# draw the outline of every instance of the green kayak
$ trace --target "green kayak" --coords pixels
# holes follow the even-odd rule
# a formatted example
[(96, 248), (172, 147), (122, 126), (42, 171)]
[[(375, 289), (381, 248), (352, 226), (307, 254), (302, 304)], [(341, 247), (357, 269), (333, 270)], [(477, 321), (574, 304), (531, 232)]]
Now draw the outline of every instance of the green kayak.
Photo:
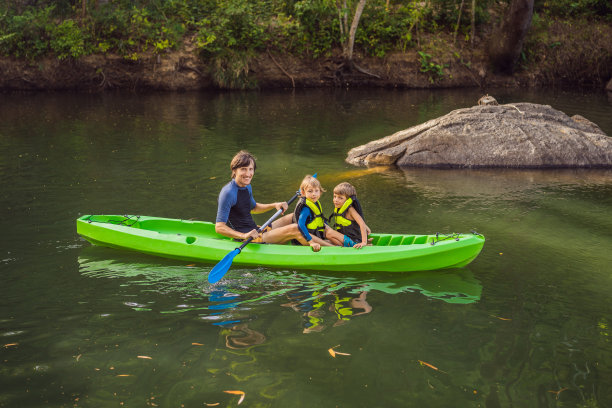
[[(372, 245), (360, 249), (337, 247), (322, 247), (321, 252), (315, 253), (308, 246), (256, 244), (247, 245), (234, 260), (234, 264), (299, 269), (341, 271), (378, 271), (397, 272), (430, 270), (465, 266), (478, 256), (484, 244), (485, 238), (478, 233), (441, 235), (420, 235), (371, 233)], [(194, 262), (217, 263), (240, 244), (216, 233), (214, 224), (209, 222), (141, 216), (105, 215), (85, 215), (77, 219), (77, 232), (84, 238), (95, 245), (135, 251), (157, 256)]]

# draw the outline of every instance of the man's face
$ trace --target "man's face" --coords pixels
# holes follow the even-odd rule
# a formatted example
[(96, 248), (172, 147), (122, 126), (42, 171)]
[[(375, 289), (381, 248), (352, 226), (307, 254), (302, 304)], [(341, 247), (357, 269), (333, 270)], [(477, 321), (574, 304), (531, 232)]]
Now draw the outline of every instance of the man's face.
[(238, 168), (234, 171), (236, 184), (240, 187), (244, 187), (250, 184), (254, 173), (254, 164), (251, 159), (248, 166)]

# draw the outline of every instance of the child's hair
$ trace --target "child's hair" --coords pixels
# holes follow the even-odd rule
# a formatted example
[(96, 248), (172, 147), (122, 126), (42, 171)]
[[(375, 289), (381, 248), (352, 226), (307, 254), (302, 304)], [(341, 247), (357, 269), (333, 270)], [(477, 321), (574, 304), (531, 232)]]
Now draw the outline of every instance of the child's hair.
[(343, 182), (339, 184), (334, 188), (333, 193), (339, 195), (343, 195), (347, 197), (351, 197), (356, 196), (356, 190), (354, 186), (347, 182)]
[(319, 180), (311, 175), (307, 175), (303, 180), (300, 186), (300, 191), (304, 190), (308, 187), (314, 187), (319, 188), (321, 192), (325, 192), (326, 191), (322, 186)]
[(230, 164), (230, 166), (232, 173), (232, 179), (235, 176), (234, 171), (241, 167), (245, 167), (249, 166), (249, 165), (252, 160), (253, 164), (254, 170), (256, 169), (256, 158), (252, 154), (245, 150), (241, 150), (234, 156)]

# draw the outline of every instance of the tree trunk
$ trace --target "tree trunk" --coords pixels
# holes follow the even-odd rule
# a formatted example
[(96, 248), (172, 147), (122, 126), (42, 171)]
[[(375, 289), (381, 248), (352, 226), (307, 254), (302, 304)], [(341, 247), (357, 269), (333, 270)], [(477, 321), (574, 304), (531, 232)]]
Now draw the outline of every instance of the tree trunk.
[(453, 38), (453, 45), (457, 44), (456, 43), (456, 40), (457, 34), (459, 27), (461, 19), (462, 11), (464, 5), (464, 1), (466, 0), (461, 0), (461, 3), (459, 9), (458, 18), (454, 33)]
[(502, 23), (498, 29), (493, 32), (489, 40), (487, 49), (490, 61), (495, 69), (500, 72), (506, 73), (510, 73), (514, 72), (515, 66), (522, 51), (523, 43), (531, 23), (533, 12), (534, 0), (512, 0), (508, 11)]
[(346, 49), (345, 57), (348, 61), (352, 61), (353, 51), (356, 33), (359, 22), (361, 16), (367, 0), (360, 0), (356, 8), (352, 23), (350, 28), (348, 42)]
[(474, 46), (475, 26), (475, 18), (476, 8), (475, 10), (476, 4), (476, 0), (472, 0), (472, 10), (471, 29), (471, 43), (472, 49)]

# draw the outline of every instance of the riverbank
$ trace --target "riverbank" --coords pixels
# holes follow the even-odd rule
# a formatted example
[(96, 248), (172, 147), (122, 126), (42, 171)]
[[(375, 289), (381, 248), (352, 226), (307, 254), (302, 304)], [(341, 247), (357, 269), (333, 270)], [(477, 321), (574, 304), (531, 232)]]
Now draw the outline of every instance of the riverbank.
[[(248, 63), (248, 78), (258, 89), (330, 87), (362, 87), (367, 86), (392, 88), (508, 87), (581, 86), (602, 90), (612, 76), (612, 26), (580, 20), (556, 20), (544, 27), (534, 24), (527, 39), (518, 70), (511, 76), (497, 74), (490, 69), (484, 49), (490, 30), (485, 28), (475, 39), (474, 44), (460, 40), (453, 41), (452, 33), (421, 36), (419, 49), (388, 53), (383, 59), (356, 54), (355, 61), (362, 70), (349, 70), (343, 65), (339, 49), (329, 57), (314, 59), (267, 51), (254, 56)], [(178, 49), (158, 54), (151, 52), (142, 54), (138, 60), (132, 61), (112, 53), (87, 55), (76, 59), (59, 59), (51, 56), (33, 61), (4, 57), (0, 57), (0, 90), (80, 90), (92, 92), (117, 89), (182, 91), (220, 88), (213, 75), (212, 63), (199, 57), (193, 37), (185, 37)]]

